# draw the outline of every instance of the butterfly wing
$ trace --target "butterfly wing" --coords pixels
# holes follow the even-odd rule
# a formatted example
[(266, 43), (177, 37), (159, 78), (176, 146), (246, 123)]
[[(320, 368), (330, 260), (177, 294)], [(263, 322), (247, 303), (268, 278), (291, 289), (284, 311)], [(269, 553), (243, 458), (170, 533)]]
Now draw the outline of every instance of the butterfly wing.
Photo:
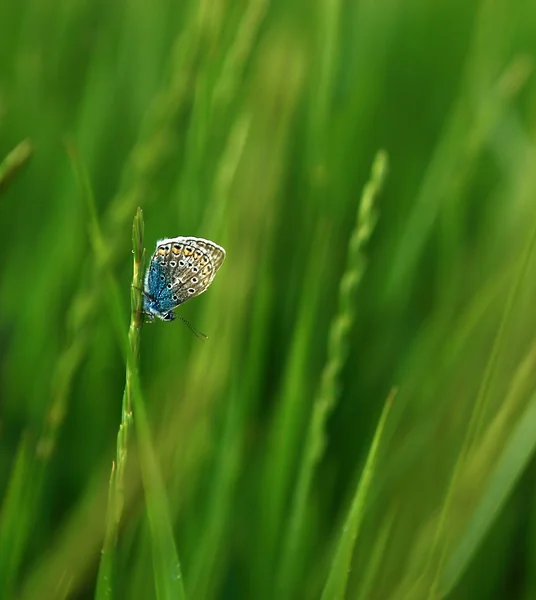
[[(204, 292), (212, 282), (225, 257), (225, 250), (213, 242), (202, 238), (188, 237), (176, 237), (159, 241), (153, 258), (157, 257), (154, 277), (158, 276), (161, 283), (158, 288), (158, 292), (155, 297), (163, 310), (170, 310), (190, 299)], [(158, 271), (164, 271), (164, 280), (162, 274)]]
[(151, 318), (155, 316), (167, 320), (166, 316), (173, 307), (172, 296), (170, 290), (172, 286), (171, 281), (171, 276), (165, 253), (161, 252), (157, 246), (156, 250), (152, 256), (147, 270), (145, 275), (144, 292), (144, 310)]

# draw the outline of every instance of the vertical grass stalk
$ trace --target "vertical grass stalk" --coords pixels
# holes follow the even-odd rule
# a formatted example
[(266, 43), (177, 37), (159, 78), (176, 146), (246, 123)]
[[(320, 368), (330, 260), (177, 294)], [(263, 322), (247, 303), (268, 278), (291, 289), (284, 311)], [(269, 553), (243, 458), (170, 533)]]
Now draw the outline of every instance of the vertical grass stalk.
[(132, 233), (134, 259), (133, 264), (133, 277), (131, 289), (131, 319), (128, 337), (128, 345), (126, 365), (126, 381), (123, 397), (121, 423), (118, 435), (117, 446), (117, 474), (116, 487), (118, 503), (116, 507), (116, 520), (118, 524), (121, 516), (124, 492), (124, 474), (126, 462), (129, 434), (129, 430), (132, 424), (132, 399), (134, 378), (138, 379), (139, 363), (140, 333), (143, 320), (142, 315), (142, 302), (143, 274), (145, 254), (143, 243), (143, 210), (138, 207), (133, 224), (133, 235)]
[(113, 554), (117, 539), (117, 532), (124, 504), (124, 482), (129, 440), (133, 421), (132, 408), (133, 380), (138, 380), (140, 337), (140, 333), (143, 320), (142, 313), (142, 293), (145, 252), (143, 241), (143, 234), (144, 226), (142, 209), (138, 207), (137, 212), (134, 218), (132, 238), (134, 259), (133, 264), (133, 277), (131, 289), (131, 318), (128, 337), (128, 345), (126, 361), (126, 382), (123, 396), (121, 418), (117, 439), (117, 453), (116, 460), (112, 465), (109, 487), (107, 520), (105, 537), (99, 570), (95, 599), (108, 598), (113, 595)]
[(114, 552), (124, 501), (124, 487), (128, 445), (134, 420), (132, 414), (134, 405), (137, 415), (135, 422), (140, 451), (140, 464), (147, 505), (147, 511), (151, 533), (154, 580), (157, 600), (183, 600), (185, 596), (180, 563), (175, 545), (164, 483), (161, 476), (157, 459), (152, 445), (139, 374), (139, 352), (142, 321), (142, 294), (144, 255), (143, 240), (143, 214), (139, 207), (135, 217), (133, 227), (134, 269), (131, 290), (131, 321), (128, 337), (124, 334), (124, 318), (119, 288), (106, 261), (106, 248), (99, 222), (93, 195), (88, 175), (75, 149), (71, 145), (70, 153), (74, 168), (88, 206), (90, 239), (98, 266), (104, 269), (106, 288), (109, 298), (111, 319), (126, 363), (126, 383), (123, 397), (122, 414), (117, 440), (117, 456), (110, 478), (106, 532), (97, 583), (96, 600), (108, 600), (114, 596), (113, 585)]
[[(118, 526), (124, 501), (124, 478), (129, 432), (132, 423), (131, 396), (133, 372), (137, 377), (137, 359), (139, 347), (139, 330), (141, 326), (141, 287), (139, 283), (143, 278), (143, 221), (141, 209), (136, 214), (133, 227), (134, 263), (134, 288), (131, 298), (133, 312), (128, 339), (124, 332), (124, 320), (119, 289), (107, 262), (106, 246), (100, 225), (90, 179), (84, 164), (74, 144), (67, 142), (67, 148), (74, 172), (87, 206), (89, 221), (88, 225), (89, 237), (97, 267), (104, 273), (112, 320), (127, 367), (127, 380), (123, 397), (122, 414), (117, 443), (117, 460), (112, 466), (109, 488), (107, 519), (105, 536), (99, 569), (95, 599), (113, 598), (113, 551), (115, 547)], [(135, 298), (134, 291), (138, 294), (140, 298)]]
[(371, 176), (363, 191), (358, 210), (356, 224), (351, 236), (349, 244), (346, 270), (340, 282), (338, 311), (330, 327), (326, 364), (321, 377), (320, 387), (314, 405), (308, 430), (305, 448), (292, 501), (289, 525), (282, 549), (278, 581), (278, 597), (293, 597), (294, 582), (296, 575), (294, 567), (302, 535), (308, 498), (315, 469), (324, 452), (325, 444), (325, 424), (338, 398), (340, 383), (340, 374), (348, 355), (350, 333), (355, 315), (355, 306), (358, 288), (366, 267), (364, 248), (371, 236), (377, 221), (375, 202), (382, 188), (387, 171), (388, 157), (384, 151), (378, 151), (371, 170)]

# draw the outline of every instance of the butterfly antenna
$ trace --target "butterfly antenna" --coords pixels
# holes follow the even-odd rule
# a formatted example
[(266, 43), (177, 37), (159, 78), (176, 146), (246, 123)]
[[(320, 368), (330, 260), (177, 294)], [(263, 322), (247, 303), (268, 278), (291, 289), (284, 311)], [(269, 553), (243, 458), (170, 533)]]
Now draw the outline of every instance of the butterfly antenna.
[(195, 336), (199, 339), (203, 341), (207, 340), (209, 338), (205, 334), (200, 331), (193, 325), (181, 315), (177, 315), (181, 320)]

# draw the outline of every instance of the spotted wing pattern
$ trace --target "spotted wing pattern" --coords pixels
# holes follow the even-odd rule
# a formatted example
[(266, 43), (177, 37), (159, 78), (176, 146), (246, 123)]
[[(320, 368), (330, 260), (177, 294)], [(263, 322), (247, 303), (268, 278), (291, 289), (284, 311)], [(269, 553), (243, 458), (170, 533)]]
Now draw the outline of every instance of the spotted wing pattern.
[(202, 238), (188, 237), (177, 237), (158, 241), (147, 272), (145, 281), (146, 311), (166, 320), (171, 320), (169, 312), (186, 301), (204, 292), (212, 282), (225, 257), (225, 250), (213, 242)]

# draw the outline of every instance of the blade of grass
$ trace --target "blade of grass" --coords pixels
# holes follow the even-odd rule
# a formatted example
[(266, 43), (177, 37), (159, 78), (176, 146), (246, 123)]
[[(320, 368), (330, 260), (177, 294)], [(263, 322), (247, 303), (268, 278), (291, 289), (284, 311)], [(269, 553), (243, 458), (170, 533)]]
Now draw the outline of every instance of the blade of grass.
[[(111, 545), (121, 516), (124, 499), (124, 473), (127, 456), (129, 433), (134, 421), (139, 442), (142, 478), (147, 502), (147, 511), (151, 533), (151, 544), (155, 585), (158, 600), (183, 600), (185, 597), (180, 565), (175, 545), (164, 486), (151, 440), (139, 378), (139, 354), (142, 311), (143, 259), (144, 255), (143, 238), (143, 213), (139, 207), (133, 222), (133, 245), (134, 257), (133, 280), (131, 288), (131, 301), (132, 311), (128, 339), (123, 332), (123, 317), (118, 285), (107, 268), (107, 290), (109, 294), (113, 321), (126, 358), (126, 382), (122, 408), (122, 418), (118, 433), (117, 450), (117, 473), (111, 480), (112, 505), (109, 509), (106, 541)], [(86, 199), (90, 216), (90, 237), (97, 260), (103, 260), (104, 241), (98, 220), (89, 178), (77, 154), (71, 151), (72, 160)], [(106, 559), (99, 576), (98, 592), (108, 590), (112, 582), (104, 577), (109, 576), (113, 567), (109, 552), (105, 552)], [(136, 411), (136, 419), (133, 418), (133, 405)]]
[(516, 482), (536, 451), (536, 437), (534, 433), (536, 426), (536, 394), (532, 396), (528, 406), (519, 420), (493, 470), (486, 487), (482, 492), (480, 502), (464, 530), (462, 538), (450, 554), (445, 560), (444, 568), (440, 574), (437, 589), (439, 598), (446, 597), (452, 590), (466, 569), (478, 547), (488, 532), (491, 525), (514, 487)]
[(197, 600), (207, 600), (212, 597), (218, 580), (221, 557), (225, 555), (226, 534), (233, 507), (233, 500), (241, 463), (244, 443), (244, 423), (246, 415), (244, 401), (245, 397), (240, 388), (245, 383), (241, 381), (229, 395), (229, 401), (224, 429), (221, 439), (218, 459), (212, 484), (209, 504), (203, 524), (204, 528), (196, 545), (196, 551), (192, 560), (191, 575), (189, 579), (189, 594)]
[(378, 452), (382, 436), (388, 416), (397, 391), (393, 389), (386, 401), (371, 445), (363, 471), (358, 483), (349, 512), (339, 539), (334, 555), (331, 568), (320, 600), (342, 600), (345, 594), (354, 546), (358, 535), (368, 494), (372, 481)]
[(117, 542), (117, 532), (124, 504), (125, 489), (124, 484), (129, 438), (129, 431), (132, 425), (132, 371), (138, 369), (141, 326), (142, 326), (142, 303), (143, 269), (145, 262), (145, 251), (143, 243), (143, 232), (144, 226), (142, 209), (138, 208), (133, 223), (133, 231), (132, 235), (134, 260), (132, 285), (131, 290), (131, 322), (128, 335), (129, 351), (126, 366), (126, 382), (123, 397), (121, 422), (117, 438), (117, 463), (113, 462), (109, 489), (106, 534), (100, 561), (95, 599), (100, 600), (110, 598), (113, 593), (114, 550)]
[(356, 600), (367, 600), (372, 597), (377, 596), (377, 594), (371, 594), (372, 589), (377, 575), (380, 570), (381, 564), (387, 550), (387, 544), (395, 521), (396, 513), (396, 508), (388, 515), (383, 523), (379, 532), (375, 539), (368, 563), (362, 580), (359, 585), (359, 591)]
[[(259, 535), (263, 540), (266, 555), (263, 560), (269, 560), (270, 564), (278, 562), (277, 547), (286, 523), (285, 509), (292, 483), (292, 474), (295, 468), (294, 459), (298, 449), (299, 436), (306, 418), (306, 404), (300, 400), (314, 392), (309, 389), (309, 378), (308, 365), (312, 341), (312, 336), (320, 302), (320, 281), (316, 274), (326, 265), (325, 255), (321, 255), (321, 263), (316, 256), (309, 262), (304, 280), (309, 283), (304, 289), (300, 302), (297, 321), (294, 328), (279, 397), (269, 435), (263, 486), (263, 492), (261, 498), (261, 531)], [(273, 589), (272, 567), (269, 571), (269, 581), (256, 584), (262, 589)], [(313, 246), (317, 248), (325, 236), (321, 228), (317, 229)]]
[(155, 585), (158, 600), (185, 600), (185, 594), (180, 563), (173, 535), (173, 531), (164, 484), (154, 449), (152, 444), (139, 375), (139, 358), (140, 336), (142, 321), (142, 293), (144, 256), (145, 250), (143, 246), (143, 222), (142, 211), (138, 208), (133, 228), (134, 271), (131, 292), (132, 315), (130, 324), (125, 395), (123, 401), (123, 412), (128, 422), (132, 422), (132, 409), (135, 405), (136, 418), (134, 422), (139, 443), (139, 454), (142, 477), (147, 503), (147, 512), (150, 528)]
[[(105, 247), (108, 251), (102, 257), (96, 269), (94, 264), (90, 284), (82, 283), (75, 293), (68, 311), (68, 324), (66, 340), (52, 378), (52, 396), (47, 423), (40, 444), (50, 456), (53, 450), (66, 413), (73, 382), (82, 364), (88, 349), (88, 330), (101, 303), (102, 291), (102, 276), (106, 267), (111, 269), (125, 242), (121, 232), (126, 231), (126, 225), (136, 207), (145, 203), (150, 195), (149, 191), (158, 171), (171, 154), (173, 146), (169, 136), (171, 125), (188, 103), (188, 85), (196, 64), (199, 49), (196, 41), (198, 20), (195, 10), (185, 28), (186, 33), (177, 35), (167, 66), (168, 80), (157, 93), (147, 112), (136, 142), (131, 151), (122, 173), (120, 188), (110, 203), (104, 218), (104, 229), (107, 233)], [(96, 110), (92, 104), (90, 111)]]
[[(424, 178), (406, 221), (385, 289), (388, 296), (396, 292), (399, 304), (409, 296), (410, 284), (419, 272), (416, 266), (440, 213), (445, 198), (455, 198), (457, 205), (461, 200), (460, 191), (466, 187), (476, 159), (481, 153), (491, 131), (502, 115), (511, 98), (520, 88), (501, 88), (502, 77), (496, 84), (495, 73), (499, 70), (496, 53), (490, 54), (490, 40), (498, 40), (494, 47), (507, 42), (509, 30), (504, 21), (512, 15), (506, 2), (492, 2), (485, 0), (479, 6), (474, 36), (465, 66), (464, 81), (461, 94), (454, 105), (445, 125), (444, 132), (432, 155)], [(495, 13), (501, 12), (504, 19), (491, 17)]]
[(144, 402), (139, 384), (137, 372), (132, 372), (132, 396), (136, 417), (134, 421), (139, 444), (140, 464), (147, 505), (147, 513), (150, 527), (153, 565), (156, 592), (158, 600), (186, 600), (180, 563), (174, 539), (164, 483), (162, 479), (156, 456), (151, 439)]
[(28, 509), (29, 504), (24, 495), (32, 492), (28, 488), (28, 482), (33, 481), (32, 473), (35, 466), (34, 457), (31, 452), (28, 436), (23, 436), (20, 442), (6, 492), (2, 502), (2, 508), (0, 514), (0, 588), (7, 598), (11, 598), (23, 550), (28, 534), (28, 526), (30, 522), (30, 516), (27, 510), (21, 512), (21, 507)]
[[(124, 475), (127, 456), (129, 433), (132, 421), (129, 381), (129, 372), (132, 367), (130, 357), (137, 357), (137, 353), (133, 350), (139, 348), (139, 331), (133, 334), (133, 324), (137, 324), (139, 329), (141, 325), (136, 310), (138, 303), (134, 298), (135, 287), (139, 287), (142, 276), (140, 272), (143, 256), (143, 215), (139, 208), (133, 224), (133, 243), (135, 251), (132, 301), (133, 317), (129, 333), (130, 351), (124, 349), (127, 355), (127, 381), (123, 398), (121, 418), (117, 439), (117, 457), (112, 469), (109, 488), (106, 533), (99, 568), (95, 599), (100, 600), (114, 596), (113, 582), (114, 559), (113, 554), (117, 540), (117, 531), (124, 502)], [(106, 264), (105, 245), (98, 218), (93, 194), (87, 172), (79, 154), (71, 142), (67, 146), (75, 175), (87, 205), (89, 216), (89, 235), (95, 258), (99, 264)], [(107, 290), (110, 294), (110, 303), (115, 306), (114, 297), (118, 295), (117, 287), (106, 265), (104, 269), (109, 283)], [(117, 324), (122, 323), (121, 308), (118, 304), (119, 311)], [(122, 329), (119, 325), (120, 338), (124, 346), (125, 340), (121, 333)]]
[(95, 595), (95, 600), (101, 600), (110, 599), (115, 597), (114, 586), (114, 567), (115, 569), (114, 551), (116, 542), (117, 532), (116, 522), (113, 516), (116, 512), (116, 501), (115, 492), (117, 484), (116, 479), (117, 475), (115, 461), (112, 464), (109, 486), (107, 509), (106, 529), (105, 536), (100, 558)]
[(349, 242), (346, 270), (341, 280), (339, 295), (339, 308), (330, 328), (327, 360), (322, 375), (320, 385), (309, 424), (303, 459), (299, 468), (297, 483), (294, 492), (289, 522), (280, 559), (278, 586), (278, 597), (293, 597), (295, 572), (294, 566), (303, 530), (308, 499), (315, 469), (323, 454), (325, 445), (324, 432), (325, 424), (338, 399), (340, 374), (348, 355), (349, 337), (355, 313), (356, 294), (366, 267), (366, 261), (363, 250), (373, 231), (377, 220), (375, 202), (382, 188), (387, 172), (387, 154), (381, 150), (376, 156), (371, 171), (371, 176), (363, 191), (356, 218), (356, 224)]
[[(266, 317), (273, 298), (271, 289), (259, 289), (254, 308), (255, 312), (249, 337), (249, 352), (246, 360), (240, 363), (241, 373), (235, 377), (236, 382), (231, 388), (227, 402), (225, 423), (217, 453), (217, 462), (211, 486), (211, 492), (206, 513), (202, 518), (203, 530), (196, 543), (196, 547), (190, 569), (188, 593), (197, 600), (208, 600), (215, 597), (225, 567), (229, 563), (228, 540), (231, 533), (230, 524), (236, 512), (236, 486), (245, 457), (247, 423), (259, 394), (259, 372), (264, 364), (263, 347), (269, 334), (269, 325)], [(261, 262), (259, 272), (266, 267)]]
[(29, 139), (25, 139), (16, 146), (4, 159), (0, 164), (0, 193), (3, 192), (11, 181), (30, 159), (33, 153), (33, 145)]
[[(440, 549), (440, 541), (445, 532), (445, 527), (453, 496), (462, 468), (473, 445), (476, 437), (482, 426), (482, 421), (493, 377), (500, 354), (504, 349), (504, 342), (508, 323), (514, 314), (514, 305), (520, 291), (521, 285), (527, 274), (536, 243), (536, 223), (530, 233), (516, 273), (502, 312), (501, 319), (497, 330), (471, 415), (463, 443), (456, 461), (442, 507), (434, 539), (429, 556), (427, 568), (433, 568), (435, 573), (430, 589), (430, 598), (435, 597), (439, 576), (442, 570), (448, 548), (448, 544), (445, 541)], [(439, 553), (439, 558), (434, 568), (434, 559)]]

